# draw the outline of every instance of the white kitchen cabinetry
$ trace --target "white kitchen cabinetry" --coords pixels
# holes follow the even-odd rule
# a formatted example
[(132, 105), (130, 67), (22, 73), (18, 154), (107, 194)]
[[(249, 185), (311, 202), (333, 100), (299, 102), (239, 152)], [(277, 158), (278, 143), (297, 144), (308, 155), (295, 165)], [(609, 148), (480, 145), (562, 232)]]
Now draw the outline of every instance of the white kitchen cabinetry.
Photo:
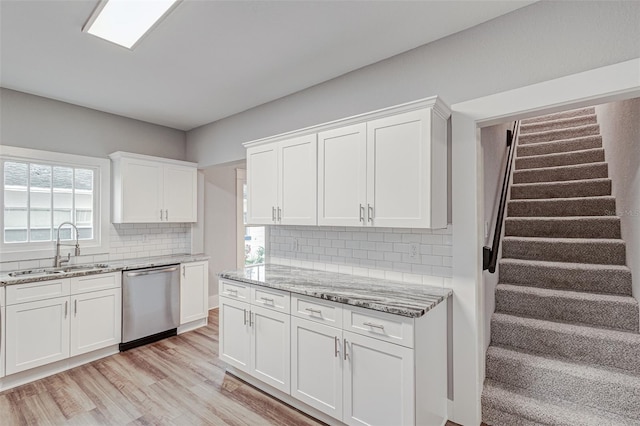
[(319, 133), (319, 183), (318, 187), (319, 225), (424, 228), (446, 228), (447, 184), (447, 155), (446, 118), (432, 108), (424, 108)]
[(316, 211), (316, 182), (317, 146), (316, 135), (312, 134), (249, 148), (247, 152), (247, 224), (255, 224), (315, 225), (317, 216)]
[(121, 342), (121, 306), (120, 273), (105, 274), (13, 285), (6, 288), (6, 354), (6, 374), (10, 375), (72, 357), (116, 345)]
[(200, 261), (202, 262), (185, 263), (181, 265), (180, 292), (180, 324), (182, 325), (194, 321), (207, 318), (208, 314), (208, 261)]
[(5, 324), (6, 320), (5, 311), (5, 289), (0, 287), (0, 378), (4, 377), (5, 373)]
[[(241, 286), (240, 290), (235, 292), (229, 290), (233, 284), (220, 280), (220, 358), (240, 370), (279, 390), (288, 394), (290, 390), (290, 318), (288, 310), (284, 312), (278, 305), (272, 306), (268, 303), (257, 306), (239, 299), (238, 295), (243, 294), (242, 287), (251, 290), (251, 286)], [(268, 290), (273, 295), (289, 297), (288, 293), (275, 290)]]
[(113, 212), (112, 223), (160, 223), (195, 222), (197, 218), (197, 164), (181, 161), (121, 152), (111, 153), (113, 178), (112, 193)]

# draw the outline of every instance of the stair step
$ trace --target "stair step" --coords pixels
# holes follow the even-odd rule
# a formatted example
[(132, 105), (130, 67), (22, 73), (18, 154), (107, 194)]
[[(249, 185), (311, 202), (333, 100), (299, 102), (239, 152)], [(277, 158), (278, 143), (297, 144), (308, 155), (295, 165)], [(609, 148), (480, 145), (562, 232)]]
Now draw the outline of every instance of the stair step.
[(518, 135), (518, 144), (528, 144), (541, 142), (545, 142), (591, 135), (600, 135), (600, 129), (598, 124), (590, 124), (588, 125), (580, 126), (566, 129), (552, 130)]
[(562, 119), (595, 114), (595, 107), (585, 107), (587, 108), (582, 108), (570, 110), (544, 115), (522, 120), (520, 124), (527, 124), (558, 120)]
[(588, 216), (584, 217), (553, 217), (549, 218), (541, 217), (510, 217), (505, 219), (505, 236), (538, 237), (575, 238), (621, 238), (620, 227), (620, 218), (616, 216)]
[(626, 255), (625, 242), (620, 239), (564, 238), (524, 237), (517, 237), (509, 236), (503, 238), (503, 245), (502, 254), (503, 258), (511, 258), (531, 260), (614, 265), (624, 265), (626, 261)]
[(576, 180), (593, 179), (608, 178), (608, 166), (605, 161), (600, 163), (592, 163), (573, 165), (520, 170), (514, 170), (513, 175), (513, 183), (533, 183)]
[(528, 318), (505, 314), (495, 313), (491, 320), (491, 340), (493, 345), (507, 346), (541, 354), (546, 354), (557, 358), (579, 362), (596, 364), (628, 371), (640, 375), (640, 334), (608, 329)]
[(612, 216), (616, 214), (615, 203), (615, 198), (611, 196), (600, 196), (596, 197), (562, 198), (538, 199), (528, 199), (510, 200), (508, 203), (508, 217), (538, 216), (549, 217), (574, 216)]
[(590, 135), (592, 136), (581, 137), (533, 144), (523, 145), (519, 145), (517, 148), (517, 156), (521, 158), (526, 156), (550, 154), (555, 153), (576, 151), (590, 149), (598, 148), (602, 147), (602, 139), (601, 135)]
[(524, 123), (520, 125), (520, 134), (532, 133), (550, 130), (560, 129), (581, 126), (591, 124), (597, 124), (597, 117), (594, 113), (589, 115), (584, 115), (572, 117), (555, 119), (547, 121), (543, 121), (532, 123)]
[(638, 303), (635, 298), (628, 296), (609, 295), (521, 286), (501, 283), (496, 288), (496, 312), (535, 318), (577, 323), (594, 326), (611, 328), (638, 333), (640, 323)]
[(580, 164), (603, 162), (605, 161), (604, 148), (596, 148), (585, 150), (560, 153), (546, 154), (535, 156), (518, 157), (515, 161), (515, 166), (516, 170), (531, 169)]
[(568, 198), (598, 196), (606, 196), (611, 195), (612, 184), (611, 179), (590, 179), (569, 181), (516, 184), (511, 185), (511, 199), (535, 199), (558, 198)]
[(497, 426), (631, 426), (638, 426), (637, 421), (620, 415), (561, 401), (551, 401), (520, 388), (497, 382), (493, 380), (486, 379), (482, 395), (482, 419), (485, 424)]
[(640, 376), (613, 369), (564, 361), (502, 347), (490, 346), (487, 352), (486, 377), (491, 380), (526, 390), (533, 395), (544, 395), (544, 398), (564, 401), (582, 406), (613, 413), (624, 413), (629, 419), (640, 420)]
[(617, 265), (598, 265), (578, 263), (534, 261), (517, 259), (503, 259), (499, 260), (499, 272), (500, 282), (518, 285), (555, 289), (607, 294), (615, 294), (627, 296), (632, 296), (632, 282), (631, 271), (627, 266)]

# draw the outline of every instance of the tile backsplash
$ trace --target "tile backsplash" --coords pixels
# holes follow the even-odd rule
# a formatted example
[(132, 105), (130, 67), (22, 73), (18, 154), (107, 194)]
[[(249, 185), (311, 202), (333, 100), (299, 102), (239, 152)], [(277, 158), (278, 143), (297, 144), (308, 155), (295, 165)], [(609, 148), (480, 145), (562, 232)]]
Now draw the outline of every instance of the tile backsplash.
[[(177, 223), (175, 224), (113, 224), (110, 228), (110, 246), (109, 253), (93, 255), (84, 255), (77, 257), (72, 257), (72, 263), (92, 263), (116, 261), (131, 258), (189, 253), (191, 249), (191, 224), (185, 223)], [(0, 272), (20, 269), (24, 269), (53, 266), (53, 243), (51, 257), (39, 259), (27, 259), (19, 261), (0, 262)]]
[(452, 225), (444, 229), (365, 228), (349, 227), (275, 226), (269, 227), (267, 256), (269, 261), (297, 266), (385, 278), (411, 282), (420, 282), (437, 285), (448, 282), (452, 274)]

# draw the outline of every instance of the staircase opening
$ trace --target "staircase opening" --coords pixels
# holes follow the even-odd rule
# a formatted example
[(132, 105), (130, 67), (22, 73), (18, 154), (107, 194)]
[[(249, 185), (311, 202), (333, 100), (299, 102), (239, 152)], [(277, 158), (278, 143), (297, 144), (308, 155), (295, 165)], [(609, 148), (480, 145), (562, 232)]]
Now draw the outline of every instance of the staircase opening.
[[(536, 424), (640, 424), (640, 315), (638, 307), (640, 290), (640, 98), (549, 114), (521, 121), (502, 230), (500, 249), (501, 254), (495, 274), (483, 273), (485, 312), (490, 313), (485, 320), (486, 376), (482, 398), (482, 418), (489, 425)], [(482, 128), (480, 145), (483, 164), (485, 244), (491, 245), (507, 159), (506, 132), (513, 125), (509, 122)]]

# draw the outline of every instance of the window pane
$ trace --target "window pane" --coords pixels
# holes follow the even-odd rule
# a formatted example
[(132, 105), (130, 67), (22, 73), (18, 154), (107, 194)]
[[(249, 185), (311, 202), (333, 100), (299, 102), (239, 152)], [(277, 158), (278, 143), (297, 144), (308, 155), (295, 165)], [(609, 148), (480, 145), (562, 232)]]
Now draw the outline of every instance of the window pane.
[(80, 227), (78, 228), (79, 234), (79, 239), (82, 240), (92, 239), (93, 237), (93, 228), (86, 228)]
[(73, 169), (66, 167), (53, 167), (53, 185), (54, 189), (67, 189), (69, 190), (73, 188)]
[(50, 241), (51, 239), (51, 229), (33, 229), (32, 227), (31, 232), (31, 241)]
[(75, 186), (76, 190), (86, 190), (90, 191), (93, 190), (93, 170), (87, 169), (75, 169)]
[(6, 243), (22, 242), (26, 242), (27, 238), (27, 233), (26, 229), (22, 230), (13, 230), (5, 229), (5, 234), (4, 238)]
[(245, 265), (250, 265), (261, 264), (265, 262), (265, 227), (245, 227)]
[(30, 184), (31, 188), (45, 188), (50, 189), (52, 181), (52, 171), (50, 166), (34, 164), (30, 164)]
[(4, 163), (4, 184), (5, 188), (8, 186), (21, 186), (26, 187), (28, 183), (28, 165), (25, 163), (17, 163), (8, 161)]

